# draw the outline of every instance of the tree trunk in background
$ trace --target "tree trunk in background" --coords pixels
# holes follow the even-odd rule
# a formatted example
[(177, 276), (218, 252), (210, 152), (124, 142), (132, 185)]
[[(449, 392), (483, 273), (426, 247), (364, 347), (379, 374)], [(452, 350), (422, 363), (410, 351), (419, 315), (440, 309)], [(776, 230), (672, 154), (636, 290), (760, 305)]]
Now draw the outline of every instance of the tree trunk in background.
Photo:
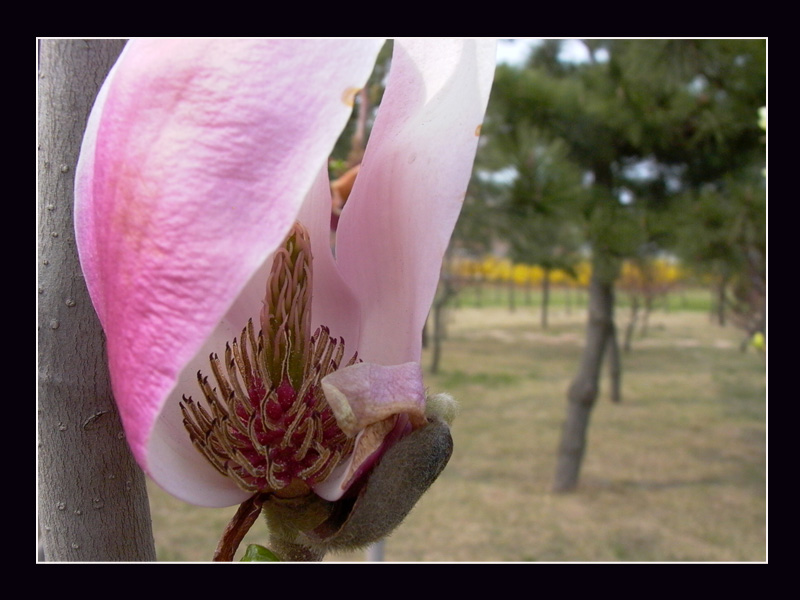
[(625, 334), (623, 347), (624, 352), (630, 352), (632, 348), (632, 339), (638, 322), (639, 308), (639, 296), (635, 293), (631, 293), (631, 310), (629, 322), (625, 330)]
[(362, 88), (358, 94), (359, 103), (357, 107), (358, 113), (355, 131), (351, 139), (351, 146), (347, 161), (347, 167), (350, 168), (360, 164), (364, 155), (367, 137), (366, 126), (370, 110), (369, 94), (366, 88)]
[(719, 325), (724, 327), (726, 323), (726, 299), (727, 277), (721, 277), (714, 287), (714, 295), (715, 301), (712, 308), (713, 315)]
[(433, 341), (431, 361), (431, 365), (430, 369), (432, 374), (438, 373), (440, 364), (442, 339), (444, 335), (443, 328), (442, 315), (444, 308), (444, 301), (440, 299), (435, 299), (433, 306)]
[[(610, 331), (607, 342), (608, 346), (607, 350), (608, 354), (608, 368), (610, 383), (610, 398), (612, 402), (617, 403), (621, 402), (621, 378), (622, 372), (620, 351), (616, 327), (612, 317), (612, 321)], [(612, 301), (612, 311), (613, 309), (613, 299)]]
[(542, 295), (541, 318), (541, 325), (542, 329), (547, 329), (548, 325), (548, 316), (550, 293), (550, 281), (551, 269), (544, 269), (544, 273), (542, 281)]
[(589, 288), (588, 324), (585, 344), (578, 372), (571, 384), (568, 393), (567, 413), (559, 446), (554, 486), (554, 492), (571, 492), (577, 485), (580, 469), (585, 451), (590, 416), (598, 394), (603, 356), (614, 334), (613, 312), (614, 308), (614, 297), (613, 282), (616, 277), (608, 268), (602, 268), (602, 259), (595, 258)]
[(430, 372), (434, 374), (439, 372), (442, 342), (446, 335), (445, 324), (445, 311), (447, 303), (456, 293), (456, 289), (449, 275), (442, 274), (440, 278), (440, 285), (433, 303), (432, 309), (433, 325), (433, 342)]
[(367, 548), (366, 553), (366, 560), (370, 562), (383, 562), (385, 559), (385, 553), (386, 539), (374, 543)]
[(644, 308), (642, 322), (640, 330), (640, 337), (644, 338), (648, 335), (649, 323), (649, 319), (652, 312), (653, 306), (654, 298), (652, 294), (646, 294), (644, 297)]
[(73, 230), (73, 194), (74, 174), (85, 124), (99, 87), (124, 45), (124, 40), (41, 40), (40, 45), (38, 115), (38, 170), (39, 190), (38, 221), (38, 361), (39, 383), (38, 414), (38, 524), (46, 561), (133, 561), (156, 560), (144, 475), (134, 461), (127, 445), (112, 396), (106, 362), (104, 336), (88, 295), (78, 261)]

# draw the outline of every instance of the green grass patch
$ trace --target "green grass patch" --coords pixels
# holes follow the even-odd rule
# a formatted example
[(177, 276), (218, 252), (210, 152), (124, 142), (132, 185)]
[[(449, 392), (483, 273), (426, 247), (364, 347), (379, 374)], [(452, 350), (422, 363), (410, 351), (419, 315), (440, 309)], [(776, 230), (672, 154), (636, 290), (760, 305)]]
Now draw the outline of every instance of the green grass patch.
[(459, 388), (463, 386), (478, 385), (489, 387), (503, 386), (518, 383), (521, 378), (519, 375), (508, 373), (467, 372), (459, 370), (440, 374), (441, 386), (448, 388)]
[[(463, 286), (450, 302), (455, 309), (472, 308), (540, 309), (543, 303), (542, 289), (538, 287), (527, 288), (522, 285), (512, 289), (507, 283), (491, 283), (487, 282), (480, 285), (472, 284)], [(712, 308), (712, 297), (710, 289), (701, 287), (688, 287), (672, 290), (655, 298), (653, 302), (653, 310), (668, 312), (677, 311), (702, 312), (709, 313)], [(581, 311), (586, 308), (588, 299), (587, 290), (579, 288), (569, 288), (556, 286), (550, 290), (549, 307), (555, 310), (573, 311)], [(631, 295), (623, 290), (616, 290), (616, 305), (618, 310), (628, 310), (631, 305)], [(643, 302), (640, 298), (640, 308)]]

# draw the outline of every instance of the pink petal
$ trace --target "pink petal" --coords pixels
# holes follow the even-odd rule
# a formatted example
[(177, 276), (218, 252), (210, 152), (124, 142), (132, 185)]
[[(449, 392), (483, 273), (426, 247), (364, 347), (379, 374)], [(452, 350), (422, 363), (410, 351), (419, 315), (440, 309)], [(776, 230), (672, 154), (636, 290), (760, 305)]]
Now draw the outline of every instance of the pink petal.
[(413, 425), (419, 426), (425, 422), (425, 394), (420, 363), (410, 362), (399, 365), (385, 366), (368, 363), (360, 363), (341, 369), (326, 376), (322, 381), (323, 391), (340, 428), (347, 436), (354, 436), (367, 426), (386, 419), (395, 414), (408, 413)]
[(368, 470), (390, 446), (414, 427), (422, 426), (425, 422), (425, 391), (420, 363), (410, 362), (401, 365), (385, 366), (367, 363), (359, 363), (331, 373), (322, 380), (323, 391), (340, 428), (348, 436), (357, 436), (353, 453), (323, 482), (313, 487), (314, 491), (323, 498), (333, 501), (338, 500), (362, 474)]
[(331, 501), (339, 500), (382, 456), (387, 449), (410, 431), (411, 427), (405, 415), (395, 415), (388, 419), (371, 424), (361, 431), (356, 438), (354, 450), (348, 458), (338, 465), (327, 479), (313, 487), (314, 492), (324, 499)]
[(360, 332), (360, 321), (361, 315), (359, 302), (339, 274), (331, 249), (330, 236), (331, 192), (326, 166), (320, 172), (297, 218), (309, 231), (313, 257), (312, 331), (321, 325), (326, 326), (331, 330), (331, 336), (344, 339), (346, 349), (345, 362), (349, 360), (356, 350)]
[(200, 505), (223, 506), (239, 502), (246, 495), (218, 473), (191, 447), (176, 403), (182, 393), (196, 394), (195, 372), (200, 367), (207, 371), (207, 352), (224, 350), (224, 341), (213, 346), (212, 335), (231, 340), (260, 308), (270, 256), (294, 220), (349, 115), (352, 92), (366, 82), (380, 46), (380, 40), (155, 40), (130, 41), (100, 93), (88, 126), (76, 180), (76, 236), (89, 290), (106, 332), (113, 385), (131, 447), (140, 463), (160, 485), (176, 496)]
[(420, 360), (421, 332), (437, 286), (442, 259), (466, 192), (495, 66), (495, 42), (486, 40), (421, 40), (396, 40), (389, 80), (358, 177), (339, 224), (336, 255), (341, 274), (361, 303), (363, 314), (358, 354), (366, 361), (388, 365)]

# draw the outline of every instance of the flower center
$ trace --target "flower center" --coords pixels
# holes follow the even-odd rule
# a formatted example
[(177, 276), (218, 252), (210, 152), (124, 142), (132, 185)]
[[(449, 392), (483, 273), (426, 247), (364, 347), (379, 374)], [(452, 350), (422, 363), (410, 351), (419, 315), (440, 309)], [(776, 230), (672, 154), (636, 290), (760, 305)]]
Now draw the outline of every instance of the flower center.
[[(224, 365), (217, 354), (210, 355), (210, 367), (218, 386), (214, 388), (200, 371), (198, 381), (206, 406), (185, 395), (181, 404), (185, 426), (193, 443), (215, 468), (246, 490), (292, 497), (308, 493), (311, 486), (325, 480), (340, 461), (352, 452), (354, 439), (346, 436), (339, 427), (321, 388), (321, 378), (340, 368), (345, 351), (343, 339), (333, 339), (327, 327), (320, 327), (310, 336), (310, 318), (312, 275), (312, 258), (308, 231), (297, 222), (275, 254), (261, 317), (261, 330), (256, 334), (251, 319), (239, 338), (225, 345)], [(348, 365), (358, 362), (354, 355)]]

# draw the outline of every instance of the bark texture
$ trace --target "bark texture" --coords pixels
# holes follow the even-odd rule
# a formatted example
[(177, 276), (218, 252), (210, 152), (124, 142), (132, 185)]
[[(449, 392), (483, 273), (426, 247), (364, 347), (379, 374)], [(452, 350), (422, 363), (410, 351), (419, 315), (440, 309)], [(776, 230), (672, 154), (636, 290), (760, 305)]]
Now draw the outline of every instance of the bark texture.
[(545, 267), (542, 282), (542, 294), (541, 319), (541, 325), (542, 329), (548, 329), (548, 317), (550, 297), (551, 269)]
[(433, 341), (430, 372), (436, 375), (439, 371), (442, 351), (442, 345), (443, 341), (446, 336), (446, 307), (451, 298), (456, 297), (456, 288), (451, 277), (443, 272), (440, 278), (439, 287), (432, 306), (433, 336)]
[(568, 391), (567, 414), (558, 451), (554, 488), (555, 493), (572, 491), (577, 485), (581, 466), (587, 442), (587, 435), (590, 418), (598, 393), (603, 357), (610, 344), (616, 344), (613, 317), (614, 302), (613, 277), (609, 277), (605, 270), (597, 267), (596, 260), (589, 286), (589, 311), (586, 342), (577, 375), (573, 380)]
[[(620, 351), (616, 327), (612, 315), (612, 320), (607, 342), (608, 346), (607, 348), (608, 372), (610, 384), (610, 397), (612, 402), (617, 403), (621, 402), (621, 387), (622, 369)], [(613, 310), (613, 296), (612, 298), (612, 312)]]
[(73, 182), (84, 127), (96, 94), (124, 44), (124, 40), (40, 40), (38, 114), (38, 394), (38, 521), (40, 538), (46, 561), (133, 561), (156, 560), (144, 477), (128, 448), (112, 396), (107, 367), (103, 333), (91, 303), (78, 262), (73, 229)]
[(631, 309), (629, 321), (625, 330), (623, 349), (626, 353), (630, 352), (632, 348), (632, 341), (639, 319), (639, 295), (634, 292), (631, 296)]

